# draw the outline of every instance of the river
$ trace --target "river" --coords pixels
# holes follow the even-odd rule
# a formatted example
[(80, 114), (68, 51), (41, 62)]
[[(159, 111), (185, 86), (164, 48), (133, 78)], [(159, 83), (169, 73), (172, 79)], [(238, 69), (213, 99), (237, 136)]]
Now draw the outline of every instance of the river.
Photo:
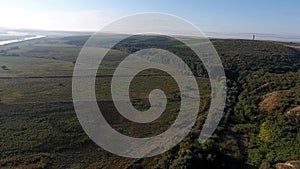
[(43, 38), (47, 36), (39, 35), (35, 35), (37, 36), (27, 37), (15, 39), (7, 40), (0, 41), (0, 46), (9, 44), (13, 43), (26, 41), (30, 40)]

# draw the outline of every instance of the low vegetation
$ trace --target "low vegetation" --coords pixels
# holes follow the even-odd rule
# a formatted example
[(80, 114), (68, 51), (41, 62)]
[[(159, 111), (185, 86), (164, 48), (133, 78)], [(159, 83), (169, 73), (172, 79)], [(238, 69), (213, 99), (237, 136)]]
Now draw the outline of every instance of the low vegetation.
[[(141, 159), (129, 159), (115, 156), (95, 145), (83, 131), (76, 117), (72, 102), (71, 89), (72, 73), (75, 61), (81, 48), (89, 36), (74, 36), (61, 38), (57, 37), (34, 40), (0, 47), (0, 130), (0, 168), (155, 168), (198, 168), (202, 166), (206, 168), (257, 168), (262, 167), (274, 169), (277, 163), (300, 159), (300, 125), (299, 120), (300, 92), (300, 51), (289, 44), (273, 42), (240, 40), (211, 40), (219, 54), (224, 65), (227, 78), (227, 98), (225, 115), (217, 130), (211, 138), (203, 144), (198, 143), (197, 139), (206, 115), (210, 99), (210, 86), (207, 74), (201, 61), (196, 58), (194, 53), (180, 42), (168, 37), (144, 36), (134, 36), (119, 43), (108, 54), (103, 64), (99, 70), (96, 82), (96, 93), (100, 108), (106, 111), (105, 117), (118, 132), (133, 136), (151, 136), (165, 131), (174, 120), (178, 112), (180, 100), (178, 86), (172, 82), (171, 78), (151, 70), (140, 73), (144, 75), (161, 75), (159, 76), (138, 76), (132, 81), (130, 94), (133, 104), (137, 109), (144, 110), (149, 107), (148, 94), (153, 88), (160, 88), (165, 91), (168, 98), (167, 111), (157, 120), (146, 125), (141, 125), (134, 124), (118, 114), (111, 100), (110, 91), (110, 82), (114, 69), (123, 58), (129, 54), (145, 48), (156, 47), (168, 50), (181, 57), (189, 66), (198, 80), (201, 98), (201, 108), (197, 122), (188, 137), (170, 151), (156, 157)], [(115, 35), (105, 37), (107, 43), (99, 44), (98, 48), (90, 47), (93, 51), (103, 50)]]

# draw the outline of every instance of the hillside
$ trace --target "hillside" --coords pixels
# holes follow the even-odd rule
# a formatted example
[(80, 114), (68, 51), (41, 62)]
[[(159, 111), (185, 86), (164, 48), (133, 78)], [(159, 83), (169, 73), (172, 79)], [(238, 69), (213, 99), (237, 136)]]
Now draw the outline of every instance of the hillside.
[[(188, 48), (181, 43), (169, 37), (143, 36), (134, 36), (118, 44), (109, 53), (103, 65), (103, 69), (98, 70), (96, 94), (100, 107), (108, 113), (104, 115), (116, 130), (125, 134), (139, 137), (156, 135), (166, 130), (169, 125), (173, 123), (178, 112), (178, 87), (171, 78), (161, 72), (151, 71), (141, 72), (147, 75), (161, 75), (161, 77), (138, 76), (133, 81), (131, 95), (133, 103), (138, 109), (146, 109), (150, 106), (146, 95), (154, 88), (159, 88), (166, 92), (168, 100), (167, 113), (152, 123), (144, 125), (136, 125), (120, 116), (112, 103), (109, 91), (111, 76), (114, 69), (123, 58), (129, 54), (144, 48), (157, 47), (171, 51), (181, 57), (189, 66), (197, 78), (202, 102), (197, 123), (187, 138), (171, 150), (161, 155), (155, 157), (142, 159), (131, 159), (123, 158), (110, 154), (93, 143), (83, 131), (78, 121), (73, 107), (71, 90), (72, 74), (75, 61), (88, 36), (70, 36), (62, 38), (58, 37), (39, 39), (26, 42), (0, 46), (0, 126), (1, 130), (0, 141), (0, 168), (129, 168), (198, 168), (202, 166), (206, 168), (258, 168), (262, 165), (271, 168), (275, 168), (276, 164), (294, 160), (300, 160), (300, 125), (299, 120), (300, 92), (300, 51), (289, 44), (265, 41), (227, 40), (213, 39), (212, 42), (219, 54), (224, 65), (227, 78), (227, 98), (225, 115), (214, 134), (206, 143), (200, 145), (196, 139), (205, 119), (210, 99), (210, 85), (203, 65)], [(107, 47), (104, 43), (96, 47), (91, 47), (95, 52)]]

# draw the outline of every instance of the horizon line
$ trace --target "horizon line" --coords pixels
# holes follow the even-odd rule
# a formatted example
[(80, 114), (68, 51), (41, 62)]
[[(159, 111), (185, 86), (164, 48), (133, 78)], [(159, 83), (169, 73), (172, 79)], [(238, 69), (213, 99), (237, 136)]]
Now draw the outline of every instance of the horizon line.
[[(246, 32), (240, 32), (236, 33), (230, 32), (219, 32), (203, 31), (204, 35), (208, 38), (213, 39), (237, 39), (252, 40), (254, 34), (255, 36), (255, 40), (273, 41), (284, 42), (290, 42), (299, 43), (300, 41), (300, 35), (284, 34), (276, 33), (272, 33), (252, 32), (254, 33)], [(59, 32), (80, 33), (86, 33), (93, 34), (97, 32), (101, 32), (101, 28), (97, 30), (95, 29), (54, 29), (24, 28), (16, 28), (0, 27), (0, 31), (8, 31), (32, 31), (53, 32)], [(182, 35), (178, 34), (177, 36), (184, 36), (186, 35)], [(102, 33), (106, 33), (108, 32), (104, 32)]]

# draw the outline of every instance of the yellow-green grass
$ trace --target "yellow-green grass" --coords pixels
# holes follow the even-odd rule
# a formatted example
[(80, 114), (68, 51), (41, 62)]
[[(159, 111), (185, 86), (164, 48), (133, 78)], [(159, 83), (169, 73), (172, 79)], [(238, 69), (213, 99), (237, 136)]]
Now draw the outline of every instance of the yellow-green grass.
[(39, 76), (57, 76), (62, 75), (66, 76), (68, 75), (72, 75), (74, 65), (72, 62), (55, 60), (51, 59), (33, 58), (25, 57), (5, 56), (1, 56), (0, 59), (0, 66), (6, 66), (7, 70), (1, 68), (0, 71), (0, 77), (18, 77)]
[[(72, 78), (21, 78), (19, 79), (9, 79), (1, 80), (0, 87), (0, 98), (2, 103), (16, 104), (17, 103), (40, 103), (63, 102), (72, 102), (72, 92), (71, 88), (72, 82)], [(134, 99), (144, 99), (148, 98), (149, 91), (157, 88), (161, 88), (170, 98), (174, 97), (174, 92), (176, 89), (176, 84), (172, 83), (168, 83), (168, 85), (160, 86), (158, 79), (163, 80), (161, 79), (168, 80), (169, 77), (136, 77), (131, 84), (130, 96)], [(96, 93), (98, 101), (107, 101), (111, 100), (110, 93), (110, 82), (109, 78), (97, 78), (96, 85)], [(198, 79), (201, 98), (208, 97), (210, 93), (209, 82), (205, 79)]]
[[(61, 102), (72, 102), (72, 92), (71, 87), (74, 64), (72, 62), (52, 59), (24, 57), (6, 56), (0, 56), (0, 67), (5, 65), (8, 70), (0, 69), (0, 76), (1, 80), (0, 87), (0, 98), (2, 103), (8, 103), (12, 104), (17, 103), (38, 103)], [(177, 88), (176, 83), (165, 83), (173, 80), (165, 74), (161, 76), (143, 76), (135, 77), (131, 85), (130, 95), (134, 99), (147, 99), (148, 97), (149, 91), (159, 88), (163, 90), (169, 98), (173, 98)], [(107, 101), (111, 100), (110, 93), (110, 77), (98, 77), (96, 83), (96, 93), (98, 101)], [(98, 75), (112, 75), (114, 71), (114, 67), (118, 64), (112, 57), (111, 60), (105, 61), (104, 62), (98, 72)], [(209, 97), (210, 93), (210, 86), (207, 78), (197, 78), (201, 97)], [(142, 72), (141, 75), (150, 74), (157, 74), (157, 72), (150, 70), (151, 71)], [(96, 53), (104, 49), (99, 49), (91, 48), (92, 52)], [(122, 57), (118, 55), (118, 51), (114, 51), (111, 53), (115, 53), (115, 57)], [(3, 77), (8, 77), (13, 79), (3, 79)]]
[(0, 87), (0, 98), (2, 103), (11, 104), (34, 103), (40, 103), (63, 102), (72, 102), (71, 89), (71, 78), (40, 78), (38, 79), (9, 79), (1, 80)]

